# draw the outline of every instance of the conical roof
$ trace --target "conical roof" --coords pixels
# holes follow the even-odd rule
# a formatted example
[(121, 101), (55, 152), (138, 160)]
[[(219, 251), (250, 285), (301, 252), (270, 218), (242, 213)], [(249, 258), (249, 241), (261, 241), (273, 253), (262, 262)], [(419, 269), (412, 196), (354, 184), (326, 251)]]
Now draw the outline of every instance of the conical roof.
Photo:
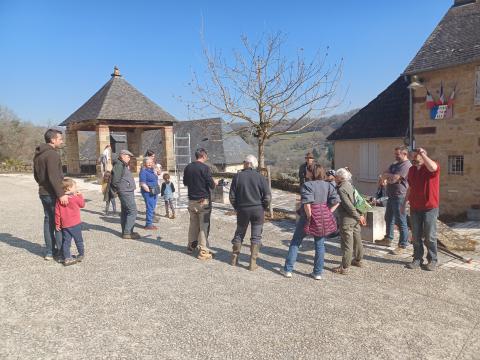
[(75, 123), (93, 120), (116, 120), (129, 121), (176, 122), (176, 118), (164, 110), (126, 81), (122, 77), (119, 73), (118, 68), (115, 69), (110, 80), (85, 103), (59, 125), (66, 126), (71, 123)]

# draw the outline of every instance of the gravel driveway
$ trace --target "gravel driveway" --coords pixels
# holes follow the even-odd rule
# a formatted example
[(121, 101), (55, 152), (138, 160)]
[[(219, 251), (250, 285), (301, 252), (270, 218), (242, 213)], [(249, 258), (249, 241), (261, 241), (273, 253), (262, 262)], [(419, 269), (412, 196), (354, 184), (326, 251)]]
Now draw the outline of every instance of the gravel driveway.
[[(43, 214), (34, 181), (30, 176), (0, 175), (0, 210), (0, 358), (5, 359), (474, 359), (480, 360), (480, 272), (441, 267), (437, 272), (411, 271), (404, 268), (405, 259), (382, 256), (367, 247), (366, 268), (353, 270), (348, 276), (337, 275), (327, 270), (339, 264), (339, 250), (337, 241), (327, 243), (326, 269), (323, 281), (315, 281), (307, 276), (313, 265), (313, 243), (307, 239), (300, 254), (296, 271), (290, 280), (277, 273), (287, 252), (293, 224), (288, 222), (267, 225), (258, 271), (250, 272), (246, 269), (249, 251), (245, 245), (240, 268), (228, 265), (231, 238), (234, 230), (234, 218), (216, 213), (212, 223), (211, 244), (216, 253), (216, 260), (202, 262), (184, 252), (188, 226), (188, 214), (182, 211), (176, 220), (161, 219), (157, 234), (138, 230), (144, 237), (139, 240), (122, 240), (119, 236), (119, 218), (103, 217), (101, 195), (92, 186), (84, 187), (87, 205), (83, 213), (86, 260), (69, 268), (43, 259)], [(138, 223), (144, 225), (141, 205)]]

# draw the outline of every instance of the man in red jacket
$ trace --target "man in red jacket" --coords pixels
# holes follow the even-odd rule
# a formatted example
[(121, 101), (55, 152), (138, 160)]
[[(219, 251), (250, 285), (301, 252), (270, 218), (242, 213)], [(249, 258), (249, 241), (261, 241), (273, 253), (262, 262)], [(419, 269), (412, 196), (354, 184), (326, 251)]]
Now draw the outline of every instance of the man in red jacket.
[(35, 150), (35, 155), (33, 160), (34, 168), (34, 177), (39, 186), (39, 196), (44, 209), (44, 237), (46, 248), (45, 260), (52, 260), (54, 256), (60, 259), (61, 257), (62, 237), (61, 233), (55, 230), (55, 221), (54, 216), (55, 206), (57, 199), (64, 205), (68, 204), (68, 196), (64, 193), (62, 185), (63, 174), (60, 156), (57, 150), (63, 146), (62, 132), (54, 129), (48, 129), (44, 135), (45, 143), (38, 146)]
[(427, 152), (422, 148), (418, 148), (413, 151), (412, 156), (412, 167), (410, 167), (407, 178), (409, 186), (407, 193), (405, 202), (401, 209), (404, 213), (407, 200), (410, 204), (410, 209), (412, 224), (414, 255), (413, 262), (408, 264), (406, 268), (413, 269), (420, 268), (423, 263), (424, 247), (423, 238), (428, 251), (427, 256), (428, 263), (424, 269), (433, 272), (436, 268), (438, 260), (437, 255), (437, 235), (436, 230), (439, 211), (439, 190), (440, 168), (438, 164), (427, 156)]

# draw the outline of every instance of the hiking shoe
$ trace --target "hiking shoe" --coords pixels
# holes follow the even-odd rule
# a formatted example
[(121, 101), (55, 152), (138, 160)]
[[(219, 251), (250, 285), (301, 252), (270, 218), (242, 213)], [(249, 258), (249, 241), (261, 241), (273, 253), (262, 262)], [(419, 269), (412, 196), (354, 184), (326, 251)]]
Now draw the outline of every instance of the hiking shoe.
[(397, 247), (393, 250), (390, 251), (390, 254), (395, 255), (401, 255), (405, 253), (406, 253), (406, 248), (404, 248), (399, 246)]
[(391, 246), (392, 240), (387, 237), (385, 237), (381, 240), (379, 240), (375, 241), (375, 245), (386, 246)]
[(82, 262), (84, 258), (84, 255), (79, 255), (75, 257), (75, 260), (78, 262)]
[(153, 225), (148, 225), (150, 226), (145, 226), (144, 229), (147, 230), (158, 230), (158, 229), (157, 227)]
[(351, 265), (354, 266), (361, 268), (364, 266), (362, 261), (360, 260), (356, 261), (358, 260), (352, 260)]
[(419, 269), (421, 266), (421, 261), (419, 260), (413, 260), (412, 262), (407, 264), (406, 267), (408, 269)]
[(288, 271), (286, 271), (283, 269), (282, 268), (281, 273), (285, 276), (283, 277), (290, 278), (292, 277), (292, 272)]
[(49, 261), (53, 260), (53, 256), (50, 254), (48, 254), (44, 256), (44, 260)]
[(201, 249), (197, 257), (200, 260), (209, 260), (213, 258), (212, 254), (207, 250), (205, 250)]
[(347, 275), (348, 273), (348, 268), (343, 268), (342, 266), (338, 266), (340, 267), (337, 267), (331, 270), (335, 273), (343, 275)]
[(322, 279), (321, 274), (316, 274), (312, 273), (310, 274), (312, 278), (316, 280), (320, 280)]
[(437, 268), (437, 263), (435, 262), (429, 262), (428, 264), (424, 266), (424, 270), (429, 271), (435, 271)]
[(141, 236), (137, 233), (134, 232), (130, 234), (123, 234), (122, 237), (124, 239), (131, 239), (136, 240), (141, 238)]
[(70, 258), (69, 259), (65, 259), (63, 263), (64, 266), (69, 266), (74, 264), (78, 261), (76, 259)]

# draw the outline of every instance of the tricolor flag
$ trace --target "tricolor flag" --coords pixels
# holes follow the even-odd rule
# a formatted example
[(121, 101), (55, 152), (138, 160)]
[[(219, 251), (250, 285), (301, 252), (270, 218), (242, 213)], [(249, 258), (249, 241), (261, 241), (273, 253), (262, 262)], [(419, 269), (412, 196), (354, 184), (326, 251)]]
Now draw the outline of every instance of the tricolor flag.
[(435, 105), (435, 100), (434, 100), (432, 95), (431, 94), (427, 88), (426, 103), (427, 109), (431, 110)]
[(445, 104), (445, 98), (443, 88), (443, 81), (441, 84), (440, 94), (439, 98), (437, 102), (437, 105), (441, 105)]
[(453, 116), (453, 107), (455, 95), (456, 86), (455, 86), (448, 100), (448, 107), (445, 116), (447, 118), (452, 118)]

